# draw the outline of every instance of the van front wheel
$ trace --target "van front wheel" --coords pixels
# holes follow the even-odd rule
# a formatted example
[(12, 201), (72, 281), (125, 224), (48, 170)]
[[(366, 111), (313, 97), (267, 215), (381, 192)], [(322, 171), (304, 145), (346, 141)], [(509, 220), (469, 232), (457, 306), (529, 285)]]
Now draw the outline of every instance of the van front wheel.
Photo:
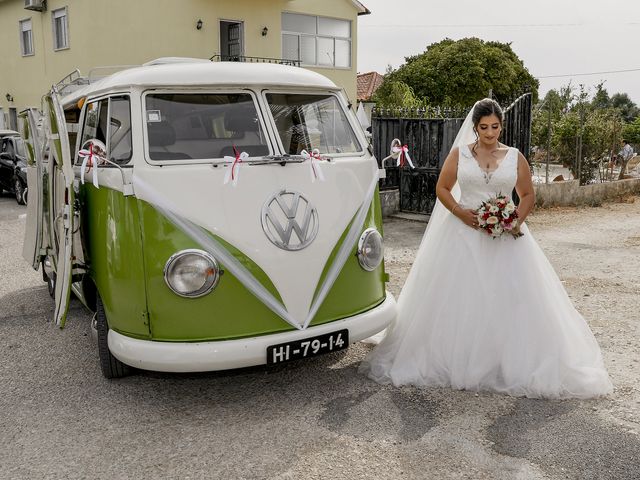
[(99, 359), (102, 372), (105, 377), (110, 379), (115, 378), (121, 378), (130, 375), (133, 368), (121, 362), (113, 356), (108, 347), (108, 343), (107, 339), (109, 329), (106, 316), (101, 298), (97, 294), (96, 303), (96, 324)]

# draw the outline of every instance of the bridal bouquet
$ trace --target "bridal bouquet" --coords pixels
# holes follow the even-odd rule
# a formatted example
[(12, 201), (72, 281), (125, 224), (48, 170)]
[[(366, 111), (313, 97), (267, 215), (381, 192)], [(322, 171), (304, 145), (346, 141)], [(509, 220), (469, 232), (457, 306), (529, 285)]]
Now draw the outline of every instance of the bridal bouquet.
[(479, 227), (485, 230), (493, 239), (507, 234), (512, 235), (515, 239), (523, 235), (519, 230), (517, 221), (518, 215), (515, 205), (512, 200), (504, 195), (498, 195), (497, 197), (491, 198), (483, 202), (477, 211), (477, 216)]

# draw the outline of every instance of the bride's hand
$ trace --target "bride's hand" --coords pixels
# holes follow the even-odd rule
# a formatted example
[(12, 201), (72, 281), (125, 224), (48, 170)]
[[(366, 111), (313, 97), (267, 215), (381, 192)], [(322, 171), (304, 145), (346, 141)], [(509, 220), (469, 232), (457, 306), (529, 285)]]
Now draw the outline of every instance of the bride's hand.
[(467, 209), (457, 208), (454, 213), (460, 220), (468, 226), (475, 229), (479, 228), (477, 216), (477, 212), (472, 209)]

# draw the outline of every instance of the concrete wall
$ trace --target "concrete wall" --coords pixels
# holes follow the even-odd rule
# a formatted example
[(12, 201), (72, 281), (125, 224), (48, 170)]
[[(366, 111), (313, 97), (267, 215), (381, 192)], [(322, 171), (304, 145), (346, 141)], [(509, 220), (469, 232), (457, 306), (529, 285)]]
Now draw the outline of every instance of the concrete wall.
[(380, 195), (382, 214), (385, 217), (398, 213), (399, 209), (399, 204), (400, 198), (398, 189), (391, 190), (380, 191), (379, 195)]
[(536, 198), (536, 205), (542, 207), (588, 205), (599, 205), (604, 201), (623, 197), (627, 195), (640, 194), (640, 178), (635, 178), (609, 182), (580, 186), (578, 181), (574, 180), (562, 182), (555, 182), (547, 184), (535, 184)]
[[(581, 186), (577, 180), (544, 184), (534, 184), (536, 195), (536, 206), (540, 207), (598, 205), (604, 201), (616, 199), (629, 195), (640, 195), (640, 178), (636, 178)], [(380, 197), (383, 216), (389, 216), (399, 212), (399, 190), (380, 191)]]
[[(19, 111), (28, 106), (39, 106), (42, 93), (77, 67), (85, 76), (93, 67), (109, 65), (139, 65), (157, 57), (176, 56), (208, 58), (220, 52), (219, 20), (244, 21), (244, 54), (248, 56), (282, 58), (281, 12), (296, 12), (352, 20), (352, 66), (348, 69), (312, 67), (345, 89), (355, 106), (356, 97), (357, 45), (357, 8), (351, 0), (215, 0), (47, 0), (47, 11), (39, 12), (24, 9), (24, 0), (0, 0), (0, 106), (6, 114), (11, 106)], [(53, 50), (52, 11), (66, 6), (68, 11), (69, 48), (57, 51)], [(35, 55), (22, 57), (20, 47), (19, 21), (29, 18), (32, 22)], [(198, 18), (204, 23), (201, 30), (195, 29)], [(13, 95), (14, 102), (7, 102), (6, 93)], [(262, 36), (262, 30), (266, 25), (269, 34)]]

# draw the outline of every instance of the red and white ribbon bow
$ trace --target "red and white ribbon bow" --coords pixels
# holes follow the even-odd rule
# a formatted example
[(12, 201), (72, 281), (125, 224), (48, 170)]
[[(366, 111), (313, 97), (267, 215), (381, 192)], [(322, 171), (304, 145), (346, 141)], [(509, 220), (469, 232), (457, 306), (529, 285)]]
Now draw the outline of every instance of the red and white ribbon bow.
[(401, 146), (395, 146), (391, 149), (393, 153), (399, 153), (397, 160), (396, 166), (403, 167), (408, 163), (411, 169), (415, 168), (410, 158), (408, 150), (408, 146), (406, 144)]
[(232, 163), (231, 167), (227, 169), (227, 172), (225, 173), (224, 184), (231, 182), (234, 187), (237, 185), (240, 167), (243, 162), (249, 158), (249, 154), (243, 151), (240, 154), (234, 145), (233, 149), (235, 157), (228, 156), (224, 156), (224, 160), (228, 163)]
[(305, 150), (301, 150), (301, 155), (305, 160), (309, 160), (311, 180), (313, 184), (317, 180), (321, 181), (325, 181), (325, 178), (321, 168), (319, 162), (323, 160), (320, 153), (318, 149), (313, 149), (311, 153), (310, 153)]
[(85, 174), (85, 170), (87, 170), (87, 174), (93, 167), (93, 184), (95, 188), (99, 188), (97, 173), (98, 171), (98, 157), (94, 151), (94, 146), (91, 141), (88, 145), (88, 150), (84, 149), (79, 150), (78, 155), (83, 159), (81, 169), (81, 183), (84, 184), (85, 182), (84, 178)]

